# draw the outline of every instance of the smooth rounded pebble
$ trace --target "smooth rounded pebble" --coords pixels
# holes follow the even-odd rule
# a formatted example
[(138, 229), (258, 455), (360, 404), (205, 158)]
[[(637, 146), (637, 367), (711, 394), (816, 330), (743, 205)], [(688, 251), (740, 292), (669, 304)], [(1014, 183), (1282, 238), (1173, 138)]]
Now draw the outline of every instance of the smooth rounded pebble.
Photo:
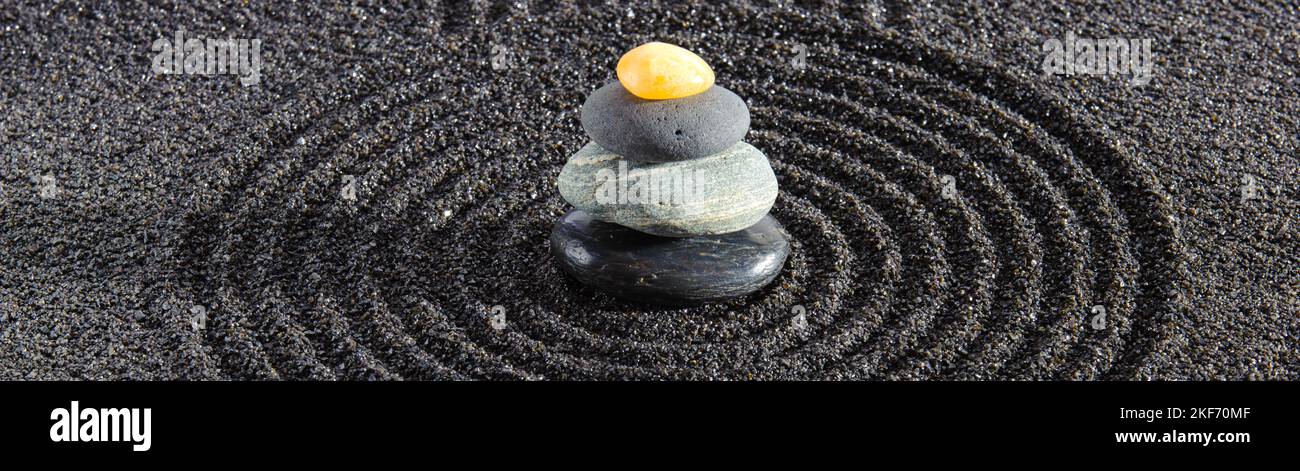
[(690, 51), (675, 45), (659, 42), (650, 42), (630, 50), (621, 57), (616, 67), (616, 72), (620, 82), (629, 92), (641, 98), (657, 100), (683, 98), (703, 92), (713, 85), (715, 78), (714, 72), (702, 58)]
[(556, 223), (550, 237), (550, 249), (563, 271), (589, 286), (635, 302), (669, 305), (686, 305), (734, 298), (756, 291), (771, 282), (779, 273), (790, 251), (789, 237), (779, 222), (769, 215), (749, 228), (728, 234), (679, 238), (664, 238), (638, 232), (621, 226), (600, 221), (580, 210), (572, 210)]
[(777, 179), (765, 155), (749, 144), (741, 142), (724, 151), (706, 158), (666, 163), (646, 163), (627, 160), (591, 142), (569, 158), (558, 178), (559, 192), (568, 203), (591, 214), (595, 218), (656, 235), (672, 237), (727, 233), (743, 229), (756, 223), (770, 210), (778, 194)]
[(750, 117), (747, 106), (739, 96), (720, 86), (714, 86), (700, 94), (673, 100), (647, 100), (634, 96), (617, 82), (611, 82), (589, 95), (581, 110), (581, 124), (591, 139), (606, 149), (633, 160), (648, 162), (670, 162), (699, 158), (720, 152), (741, 141), (749, 129)]

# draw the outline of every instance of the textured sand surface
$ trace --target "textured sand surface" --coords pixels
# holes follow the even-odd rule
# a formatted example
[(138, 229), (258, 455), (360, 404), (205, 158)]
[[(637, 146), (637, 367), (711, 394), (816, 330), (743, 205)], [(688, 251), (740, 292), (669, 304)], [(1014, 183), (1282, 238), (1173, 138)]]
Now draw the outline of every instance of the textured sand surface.
[[(820, 3), (743, 6), (590, 7), (548, 2), (435, 4), (423, 9), (268, 4), (244, 7), (21, 5), (0, 9), (0, 379), (241, 378), (408, 379), (462, 378), (1265, 379), (1300, 379), (1300, 253), (1297, 182), (1300, 166), (1300, 15), (1294, 7), (1196, 3), (1175, 7), (1157, 5)], [(708, 59), (722, 84), (748, 101), (754, 123), (746, 140), (769, 155), (783, 190), (772, 212), (795, 238), (785, 272), (767, 289), (737, 302), (683, 310), (657, 310), (622, 303), (563, 278), (547, 252), (547, 233), (566, 208), (554, 185), (563, 161), (586, 142), (577, 113), (587, 94), (611, 79), (620, 53), (651, 39), (681, 44)], [(1131, 88), (1124, 78), (1043, 76), (1040, 45), (1069, 31), (1084, 37), (1153, 38), (1157, 69), (1150, 85)], [(151, 43), (178, 30), (204, 38), (257, 38), (263, 41), (261, 83), (243, 88), (233, 76), (166, 76), (150, 73)], [(1255, 181), (1251, 198), (1242, 198), (1245, 178)]]

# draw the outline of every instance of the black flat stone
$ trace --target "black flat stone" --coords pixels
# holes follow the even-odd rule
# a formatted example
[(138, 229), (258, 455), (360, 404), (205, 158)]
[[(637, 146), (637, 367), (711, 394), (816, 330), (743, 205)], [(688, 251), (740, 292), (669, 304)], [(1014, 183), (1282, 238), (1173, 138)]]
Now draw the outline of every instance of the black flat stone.
[(665, 305), (688, 305), (740, 297), (760, 289), (772, 281), (780, 271), (790, 250), (788, 236), (779, 222), (769, 215), (750, 228), (728, 234), (674, 238), (655, 236), (594, 219), (586, 212), (574, 209), (558, 221), (550, 236), (551, 252), (565, 272), (587, 285), (631, 301)]

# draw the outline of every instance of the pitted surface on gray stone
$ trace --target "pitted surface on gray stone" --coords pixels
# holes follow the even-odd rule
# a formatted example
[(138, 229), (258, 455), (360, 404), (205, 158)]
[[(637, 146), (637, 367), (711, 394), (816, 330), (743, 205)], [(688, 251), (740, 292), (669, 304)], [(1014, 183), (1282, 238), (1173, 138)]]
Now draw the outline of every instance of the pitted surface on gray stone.
[(614, 81), (591, 93), (582, 107), (581, 118), (583, 128), (592, 139), (602, 147), (630, 159), (647, 162), (668, 162), (701, 158), (724, 150), (741, 141), (749, 128), (750, 116), (745, 102), (733, 92), (717, 85), (697, 95), (669, 100), (648, 100), (637, 97), (629, 92), (618, 82)]
[[(741, 142), (724, 151), (706, 158), (664, 163), (646, 163), (627, 160), (591, 142), (569, 158), (558, 179), (559, 190), (563, 198), (575, 207), (588, 212), (597, 219), (622, 225), (652, 234), (670, 237), (728, 233), (749, 227), (768, 213), (778, 194), (777, 180), (765, 155), (751, 145)], [(637, 190), (637, 179), (644, 180), (644, 190)], [(661, 182), (673, 186), (660, 187)]]

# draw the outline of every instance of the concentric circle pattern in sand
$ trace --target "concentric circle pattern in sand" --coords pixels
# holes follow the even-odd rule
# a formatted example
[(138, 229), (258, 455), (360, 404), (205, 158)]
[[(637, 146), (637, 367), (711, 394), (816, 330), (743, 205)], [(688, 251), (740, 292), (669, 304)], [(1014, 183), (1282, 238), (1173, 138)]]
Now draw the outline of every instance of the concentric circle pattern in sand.
[[(1178, 288), (1184, 277), (1183, 251), (1167, 200), (1145, 164), (1119, 145), (1099, 122), (1059, 103), (1029, 79), (934, 46), (894, 28), (873, 26), (851, 8), (787, 13), (788, 34), (773, 39), (760, 25), (773, 17), (730, 13), (718, 20), (732, 35), (700, 36), (655, 32), (652, 11), (612, 19), (565, 4), (545, 12), (478, 4), (448, 13), (431, 48), (446, 61), (415, 64), (394, 60), (350, 65), (334, 76), (305, 78), (299, 93), (270, 115), (250, 117), (243, 138), (257, 149), (214, 155), (210, 196), (189, 207), (180, 266), (188, 291), (208, 308), (212, 320), (193, 338), (220, 376), (244, 378), (527, 379), (723, 379), (1126, 378), (1139, 377), (1171, 314), (1183, 308)], [(615, 30), (598, 37), (576, 34), (585, 22), (626, 25), (628, 38), (654, 37), (692, 47), (718, 66), (719, 82), (748, 100), (754, 123), (746, 140), (769, 154), (783, 189), (773, 213), (790, 230), (795, 246), (783, 274), (768, 288), (740, 301), (689, 309), (659, 310), (619, 302), (563, 277), (545, 249), (550, 226), (566, 209), (553, 184), (564, 159), (585, 141), (576, 114), (584, 96), (613, 74), (612, 62), (626, 45)], [(493, 43), (520, 49), (507, 68), (492, 67)], [(545, 27), (547, 37), (577, 37), (565, 44), (521, 45)], [(788, 53), (793, 43), (808, 47), (807, 67), (796, 67)], [(541, 13), (555, 19), (543, 25), (522, 20)]]

